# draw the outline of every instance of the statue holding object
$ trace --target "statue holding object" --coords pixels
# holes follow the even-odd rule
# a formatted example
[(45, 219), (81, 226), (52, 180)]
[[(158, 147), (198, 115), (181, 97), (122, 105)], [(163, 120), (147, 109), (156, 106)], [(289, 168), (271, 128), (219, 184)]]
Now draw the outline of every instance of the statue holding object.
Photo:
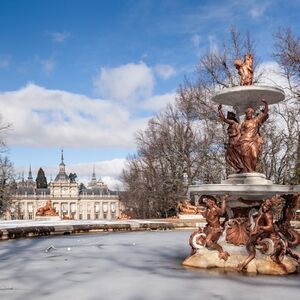
[(229, 125), (228, 128), (228, 137), (229, 135), (228, 146), (226, 152), (226, 162), (239, 173), (257, 172), (257, 166), (262, 150), (263, 140), (260, 135), (259, 130), (262, 125), (268, 118), (268, 104), (265, 100), (261, 100), (264, 104), (264, 109), (256, 116), (254, 116), (254, 109), (250, 107), (245, 111), (245, 119), (240, 125), (236, 120), (234, 113), (230, 112), (229, 116), (225, 118), (220, 104), (218, 108), (219, 115), (221, 120)]
[(225, 117), (222, 110), (222, 106), (221, 103), (218, 107), (218, 111), (220, 119), (225, 123), (228, 124), (227, 132), (228, 136), (228, 142), (226, 146), (226, 148), (225, 159), (229, 166), (230, 166), (239, 172), (241, 172), (243, 168), (239, 153), (239, 151), (237, 145), (240, 138), (240, 132), (241, 130), (239, 122), (236, 117), (235, 113), (229, 111), (227, 114), (227, 118), (225, 118)]

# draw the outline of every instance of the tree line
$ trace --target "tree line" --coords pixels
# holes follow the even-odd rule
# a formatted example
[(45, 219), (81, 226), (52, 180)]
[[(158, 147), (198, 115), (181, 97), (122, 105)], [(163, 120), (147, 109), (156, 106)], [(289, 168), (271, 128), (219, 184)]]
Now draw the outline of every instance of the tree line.
[[(145, 130), (137, 132), (135, 137), (137, 148), (137, 152), (127, 158), (126, 166), (123, 171), (122, 178), (126, 190), (121, 196), (128, 213), (135, 217), (146, 218), (152, 218), (166, 216), (176, 208), (178, 202), (182, 200), (186, 195), (188, 185), (196, 183), (218, 183), (232, 172), (225, 162), (226, 126), (219, 121), (217, 111), (217, 105), (211, 101), (212, 95), (218, 90), (239, 85), (239, 77), (234, 66), (234, 59), (243, 57), (247, 53), (252, 53), (254, 57), (254, 84), (259, 84), (269, 75), (261, 67), (261, 62), (255, 51), (255, 43), (249, 33), (242, 33), (233, 28), (223, 42), (220, 50), (208, 51), (202, 55), (196, 68), (195, 78), (185, 80), (177, 90), (175, 103), (169, 105), (150, 120)], [(267, 178), (278, 184), (300, 184), (300, 129), (299, 125), (300, 105), (300, 38), (293, 33), (288, 27), (279, 30), (274, 36), (273, 56), (279, 67), (281, 76), (285, 81), (284, 86), (279, 86), (286, 92), (286, 99), (280, 105), (271, 105), (269, 118), (261, 130), (264, 141), (263, 152), (261, 158), (260, 171), (266, 174)]]

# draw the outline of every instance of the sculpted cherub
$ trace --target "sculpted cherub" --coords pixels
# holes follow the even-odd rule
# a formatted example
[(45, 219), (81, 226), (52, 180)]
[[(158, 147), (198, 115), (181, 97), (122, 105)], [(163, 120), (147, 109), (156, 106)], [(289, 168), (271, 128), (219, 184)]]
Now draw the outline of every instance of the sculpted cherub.
[(234, 64), (237, 70), (238, 70), (238, 74), (240, 75), (240, 85), (243, 86), (248, 85), (252, 85), (253, 83), (253, 57), (251, 53), (247, 53), (249, 54), (246, 54), (243, 61), (239, 59), (234, 60)]
[(217, 204), (216, 199), (212, 196), (207, 196), (205, 197), (207, 209), (202, 213), (206, 219), (207, 223), (203, 231), (206, 235), (205, 242), (206, 247), (214, 249), (219, 252), (219, 258), (226, 261), (230, 255), (228, 252), (224, 251), (222, 247), (218, 242), (219, 239), (224, 229), (221, 225), (220, 218), (225, 214), (226, 206), (226, 201), (229, 195), (225, 195), (221, 197), (222, 204), (220, 208)]

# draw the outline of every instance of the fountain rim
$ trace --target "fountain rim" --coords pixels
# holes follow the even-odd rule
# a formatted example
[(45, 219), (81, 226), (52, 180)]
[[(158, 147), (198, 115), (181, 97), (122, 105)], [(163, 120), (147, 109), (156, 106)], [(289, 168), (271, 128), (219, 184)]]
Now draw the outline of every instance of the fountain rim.
[[(255, 103), (260, 104), (260, 100), (265, 98), (269, 105), (279, 103), (285, 99), (285, 94), (283, 89), (274, 86), (262, 85), (251, 85), (249, 86), (238, 86), (227, 88), (220, 90), (213, 95), (211, 99), (214, 103), (232, 106), (242, 105), (249, 104), (244, 102), (243, 95), (245, 99), (246, 98), (251, 98), (253, 97), (252, 101), (257, 102)], [(258, 100), (257, 98), (260, 93), (261, 95)]]

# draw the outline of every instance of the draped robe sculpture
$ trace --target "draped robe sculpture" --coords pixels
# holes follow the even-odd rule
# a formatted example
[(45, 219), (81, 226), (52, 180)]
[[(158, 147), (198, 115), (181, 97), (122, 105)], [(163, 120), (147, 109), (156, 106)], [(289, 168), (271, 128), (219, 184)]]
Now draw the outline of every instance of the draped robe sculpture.
[(262, 150), (263, 140), (259, 131), (262, 125), (268, 117), (268, 104), (265, 100), (261, 100), (264, 104), (264, 110), (260, 112), (257, 116), (254, 116), (254, 109), (250, 107), (246, 110), (245, 119), (240, 125), (234, 117), (229, 117), (225, 118), (220, 104), (218, 108), (219, 114), (222, 121), (228, 124), (228, 146), (226, 152), (226, 162), (239, 173), (247, 173), (256, 172), (258, 163)]

